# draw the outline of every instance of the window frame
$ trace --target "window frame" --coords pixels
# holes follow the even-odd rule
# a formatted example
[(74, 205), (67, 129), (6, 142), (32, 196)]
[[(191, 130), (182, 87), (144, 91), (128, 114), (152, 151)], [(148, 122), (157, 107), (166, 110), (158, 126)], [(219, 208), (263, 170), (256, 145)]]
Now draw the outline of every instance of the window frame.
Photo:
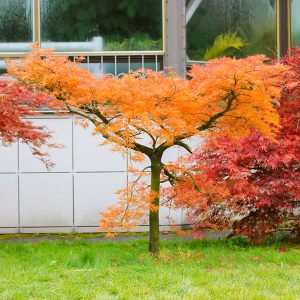
[(291, 0), (276, 0), (277, 14), (277, 22), (276, 20), (277, 26), (277, 53), (278, 59), (283, 56), (285, 56), (287, 52), (291, 47)]

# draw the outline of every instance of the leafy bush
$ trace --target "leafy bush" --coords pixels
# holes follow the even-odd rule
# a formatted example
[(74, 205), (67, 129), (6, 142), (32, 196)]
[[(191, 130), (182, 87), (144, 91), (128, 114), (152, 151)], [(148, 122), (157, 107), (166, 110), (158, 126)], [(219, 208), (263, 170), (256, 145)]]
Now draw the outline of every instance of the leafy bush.
[(203, 144), (199, 146), (196, 152), (187, 158), (190, 165), (190, 171), (194, 176), (193, 180), (187, 176), (174, 187), (175, 199), (175, 205), (188, 209), (190, 219), (195, 225), (195, 232), (204, 228), (223, 229), (233, 229), (234, 235), (246, 235), (254, 241), (259, 242), (265, 237), (270, 235), (280, 227), (290, 225), (298, 240), (300, 236), (300, 220), (299, 216), (300, 204), (300, 71), (300, 49), (294, 49), (282, 62), (290, 66), (291, 71), (283, 82), (284, 90), (277, 110), (281, 119), (280, 130), (277, 134), (275, 139), (271, 139), (254, 130), (247, 136), (237, 141), (233, 141), (226, 136), (221, 136), (214, 140), (208, 140)]
[(204, 60), (207, 60), (224, 56), (228, 50), (232, 49), (239, 50), (244, 47), (247, 46), (246, 42), (242, 38), (238, 37), (236, 32), (232, 34), (222, 34), (217, 37), (214, 42), (212, 46), (208, 49), (204, 55)]

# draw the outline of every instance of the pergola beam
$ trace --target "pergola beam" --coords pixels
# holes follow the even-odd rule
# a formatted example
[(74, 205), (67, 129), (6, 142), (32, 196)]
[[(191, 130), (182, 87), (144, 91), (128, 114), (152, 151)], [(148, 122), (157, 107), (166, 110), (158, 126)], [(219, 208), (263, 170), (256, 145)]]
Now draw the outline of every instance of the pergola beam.
[(188, 23), (201, 3), (203, 1), (201, 0), (190, 0), (187, 5), (186, 10), (186, 24), (188, 24)]
[(186, 12), (185, 0), (166, 0), (166, 32), (165, 65), (172, 68), (179, 75), (184, 77), (186, 73), (186, 16), (185, 12)]

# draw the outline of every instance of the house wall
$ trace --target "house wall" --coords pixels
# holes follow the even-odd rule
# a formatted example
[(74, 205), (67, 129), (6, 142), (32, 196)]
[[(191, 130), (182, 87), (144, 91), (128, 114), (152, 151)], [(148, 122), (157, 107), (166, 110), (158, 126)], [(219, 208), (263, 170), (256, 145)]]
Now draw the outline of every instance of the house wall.
[[(16, 143), (8, 147), (0, 146), (0, 233), (14, 233), (18, 232), (26, 233), (61, 232), (93, 232), (97, 230), (100, 215), (99, 211), (105, 210), (108, 205), (114, 202), (117, 198), (115, 191), (125, 186), (129, 178), (128, 172), (129, 158), (118, 153), (110, 151), (109, 146), (99, 146), (102, 141), (100, 137), (90, 135), (92, 127), (85, 129), (78, 124), (78, 120), (69, 115), (61, 116), (48, 114), (33, 120), (36, 124), (45, 125), (54, 133), (53, 142), (61, 144), (62, 148), (52, 149), (48, 152), (55, 167), (48, 171), (42, 163), (32, 155), (27, 145)], [(173, 211), (163, 208), (160, 217), (162, 230), (170, 229), (169, 222), (166, 218), (169, 214), (177, 225), (181, 225), (186, 223), (185, 215), (181, 210)], [(167, 152), (164, 161), (168, 161), (176, 159), (180, 153), (178, 147)], [(148, 230), (148, 225), (141, 225), (136, 231), (143, 231)]]

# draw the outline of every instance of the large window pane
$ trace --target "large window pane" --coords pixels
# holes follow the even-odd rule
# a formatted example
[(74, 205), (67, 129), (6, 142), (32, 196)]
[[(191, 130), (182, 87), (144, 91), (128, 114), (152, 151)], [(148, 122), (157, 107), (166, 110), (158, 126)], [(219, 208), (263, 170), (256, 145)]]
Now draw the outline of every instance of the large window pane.
[(57, 51), (77, 51), (88, 52), (107, 51), (150, 50), (162, 50), (162, 0), (41, 0), (41, 31), (42, 47), (49, 47), (53, 48)]
[(292, 0), (291, 3), (291, 24), (292, 42), (292, 46), (300, 46), (300, 0)]
[(276, 51), (276, 25), (275, 0), (197, 0), (187, 0), (187, 50), (189, 59), (196, 60), (205, 60), (226, 55), (241, 57), (254, 54), (265, 54), (274, 58)]
[(32, 13), (31, 0), (0, 0), (0, 52), (21, 52), (30, 50), (29, 46), (32, 41)]

